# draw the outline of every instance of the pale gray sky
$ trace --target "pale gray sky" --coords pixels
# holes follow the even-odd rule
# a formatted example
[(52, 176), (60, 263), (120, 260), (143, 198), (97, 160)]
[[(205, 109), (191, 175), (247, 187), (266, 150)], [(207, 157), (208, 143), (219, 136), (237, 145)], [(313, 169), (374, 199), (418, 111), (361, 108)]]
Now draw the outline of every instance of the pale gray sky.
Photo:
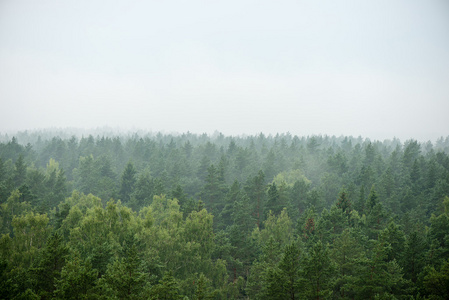
[(319, 134), (364, 136), (374, 139), (392, 138), (430, 140), (449, 135), (449, 0), (305, 1), (195, 1), (38, 0), (1, 0), (0, 8), (0, 132), (51, 127), (68, 127), (91, 128), (104, 126), (198, 133), (220, 131), (227, 135), (287, 132), (299, 135)]

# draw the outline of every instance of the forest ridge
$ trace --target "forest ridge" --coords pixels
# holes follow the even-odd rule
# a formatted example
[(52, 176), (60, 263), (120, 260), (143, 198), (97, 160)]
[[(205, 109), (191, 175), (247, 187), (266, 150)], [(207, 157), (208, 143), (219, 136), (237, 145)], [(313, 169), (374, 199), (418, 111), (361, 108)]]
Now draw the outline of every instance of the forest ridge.
[(0, 299), (449, 299), (449, 137), (441, 138), (434, 144), (409, 140), (402, 142), (397, 139), (378, 141), (353, 137), (317, 136), (299, 137), (288, 134), (245, 136), (146, 133), (124, 134), (113, 133), (78, 136), (65, 132), (21, 132), (13, 137), (2, 135), (0, 145)]

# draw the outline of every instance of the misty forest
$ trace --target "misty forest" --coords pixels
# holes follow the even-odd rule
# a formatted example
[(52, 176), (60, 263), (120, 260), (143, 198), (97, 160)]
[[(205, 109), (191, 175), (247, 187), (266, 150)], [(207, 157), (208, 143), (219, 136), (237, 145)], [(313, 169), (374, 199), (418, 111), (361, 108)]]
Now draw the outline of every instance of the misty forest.
[(0, 135), (0, 299), (449, 299), (449, 137), (430, 142), (390, 140), (380, 141), (359, 137), (318, 135), (302, 137), (289, 134), (242, 136), (195, 134), (130, 133), (106, 132), (80, 135), (62, 131), (43, 130)]

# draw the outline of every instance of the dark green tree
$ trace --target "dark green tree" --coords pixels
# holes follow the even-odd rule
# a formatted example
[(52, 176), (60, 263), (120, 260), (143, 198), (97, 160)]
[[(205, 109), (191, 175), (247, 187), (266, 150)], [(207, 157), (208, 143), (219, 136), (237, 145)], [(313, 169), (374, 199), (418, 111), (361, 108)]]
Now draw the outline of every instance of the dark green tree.
[(196, 290), (193, 299), (197, 300), (201, 300), (214, 299), (215, 294), (211, 286), (210, 279), (209, 281), (203, 273), (201, 273), (196, 283)]
[(267, 202), (266, 202), (264, 211), (267, 213), (271, 211), (276, 215), (280, 213), (284, 206), (280, 202), (280, 196), (275, 182), (273, 182), (273, 183), (269, 185), (268, 192)]
[(27, 167), (25, 163), (24, 158), (22, 154), (21, 153), (15, 163), (14, 174), (13, 173), (14, 179), (14, 183), (16, 187), (18, 187), (22, 185), (25, 181), (27, 173)]
[(225, 205), (224, 200), (227, 190), (226, 184), (223, 178), (220, 173), (220, 169), (217, 169), (214, 165), (210, 165), (207, 171), (207, 175), (205, 179), (205, 184), (201, 193), (201, 199), (205, 202), (206, 206), (212, 213), (216, 213), (221, 211)]
[(235, 203), (238, 201), (242, 201), (244, 195), (241, 189), (239, 182), (235, 180), (229, 189), (225, 197), (224, 206), (218, 217), (216, 221), (220, 227), (224, 227), (229, 226), (233, 224), (232, 217), (234, 210)]
[(366, 200), (364, 212), (366, 213), (366, 233), (370, 239), (377, 239), (378, 235), (384, 226), (385, 218), (385, 212), (381, 203), (379, 202), (377, 194), (373, 186), (371, 190), (367, 200)]
[(341, 209), (348, 217), (352, 209), (351, 208), (351, 203), (348, 197), (347, 193), (345, 189), (342, 189), (337, 200), (336, 206)]
[(139, 257), (137, 246), (135, 242), (132, 238), (128, 238), (124, 244), (121, 257), (116, 259), (109, 265), (105, 275), (102, 277), (106, 292), (110, 294), (110, 296), (120, 299), (141, 299), (145, 294), (144, 286), (147, 279), (145, 274), (142, 270), (142, 265), (141, 260)]
[(265, 175), (261, 169), (258, 173), (258, 175), (248, 180), (245, 186), (245, 190), (254, 208), (254, 213), (258, 227), (260, 227), (263, 215), (263, 205), (265, 201), (265, 195), (266, 195), (265, 191), (266, 187), (265, 182)]
[(40, 259), (36, 267), (30, 269), (35, 277), (36, 286), (35, 290), (43, 300), (52, 298), (55, 287), (55, 282), (61, 278), (61, 271), (65, 264), (66, 257), (68, 253), (68, 249), (63, 240), (62, 236), (57, 233), (55, 233), (49, 237)]
[(404, 271), (404, 277), (410, 280), (416, 284), (419, 275), (422, 271), (425, 265), (425, 257), (427, 246), (427, 244), (422, 234), (414, 230), (407, 238), (405, 242), (403, 255), (402, 256), (401, 265)]
[(57, 299), (85, 299), (94, 298), (99, 295), (95, 291), (95, 287), (98, 277), (98, 272), (93, 269), (89, 261), (85, 261), (81, 259), (79, 253), (75, 252), (67, 257), (65, 266), (62, 268), (60, 278), (55, 280), (55, 284), (54, 297)]
[(121, 177), (120, 192), (120, 196), (121, 200), (125, 203), (128, 203), (131, 195), (134, 190), (134, 188), (136, 181), (136, 174), (137, 172), (134, 167), (133, 162), (129, 161), (124, 170)]
[(151, 288), (150, 293), (150, 299), (171, 300), (176, 300), (181, 299), (181, 295), (179, 289), (178, 283), (173, 276), (171, 272), (166, 272), (159, 283)]
[(336, 265), (336, 278), (334, 286), (334, 293), (343, 299), (348, 298), (354, 298), (355, 294), (351, 286), (360, 277), (362, 270), (361, 262), (365, 261), (365, 253), (363, 248), (351, 229), (345, 229), (338, 238), (336, 238), (333, 244), (333, 248), (330, 255), (333, 261)]
[(325, 245), (323, 245), (321, 241), (319, 241), (313, 245), (303, 260), (303, 270), (304, 284), (303, 297), (310, 299), (328, 299), (332, 294), (332, 288), (335, 272), (335, 268), (330, 258), (329, 251)]
[(130, 201), (130, 206), (136, 210), (136, 211), (145, 206), (148, 206), (152, 201), (155, 194), (155, 185), (154, 180), (151, 176), (149, 171), (144, 171), (137, 176), (137, 180), (135, 184), (133, 193), (131, 194)]
[(394, 221), (391, 221), (387, 227), (380, 233), (379, 238), (382, 242), (390, 244), (390, 246), (386, 254), (386, 259), (389, 261), (394, 260), (398, 261), (398, 262), (402, 260), (402, 257), (404, 253), (405, 234), (404, 233)]
[(283, 299), (287, 298), (292, 300), (299, 299), (299, 293), (301, 288), (300, 279), (300, 273), (301, 269), (300, 258), (301, 260), (299, 247), (296, 242), (292, 242), (292, 243), (286, 246), (281, 260), (279, 264), (279, 269), (283, 280), (281, 286), (285, 294), (284, 295)]
[(433, 266), (427, 269), (427, 274), (424, 278), (424, 284), (425, 288), (428, 293), (430, 299), (445, 299), (445, 300), (449, 299), (449, 261), (445, 261), (441, 266), (438, 272)]
[(308, 195), (310, 191), (310, 184), (309, 184), (303, 180), (296, 180), (290, 192), (289, 213), (294, 221), (297, 221), (303, 212), (307, 209)]

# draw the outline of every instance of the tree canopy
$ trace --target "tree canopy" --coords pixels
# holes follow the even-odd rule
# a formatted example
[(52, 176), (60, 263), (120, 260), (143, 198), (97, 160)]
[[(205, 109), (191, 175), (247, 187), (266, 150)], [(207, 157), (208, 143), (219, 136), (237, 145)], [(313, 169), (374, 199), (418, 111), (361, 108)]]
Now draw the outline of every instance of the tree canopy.
[(300, 137), (287, 134), (236, 137), (183, 134), (109, 134), (80, 137), (43, 131), (18, 133), (16, 137), (0, 136), (0, 298), (5, 299), (246, 299), (448, 299), (449, 253), (449, 137), (426, 145), (411, 139), (403, 143), (396, 139), (380, 142), (362, 138), (325, 136)]

